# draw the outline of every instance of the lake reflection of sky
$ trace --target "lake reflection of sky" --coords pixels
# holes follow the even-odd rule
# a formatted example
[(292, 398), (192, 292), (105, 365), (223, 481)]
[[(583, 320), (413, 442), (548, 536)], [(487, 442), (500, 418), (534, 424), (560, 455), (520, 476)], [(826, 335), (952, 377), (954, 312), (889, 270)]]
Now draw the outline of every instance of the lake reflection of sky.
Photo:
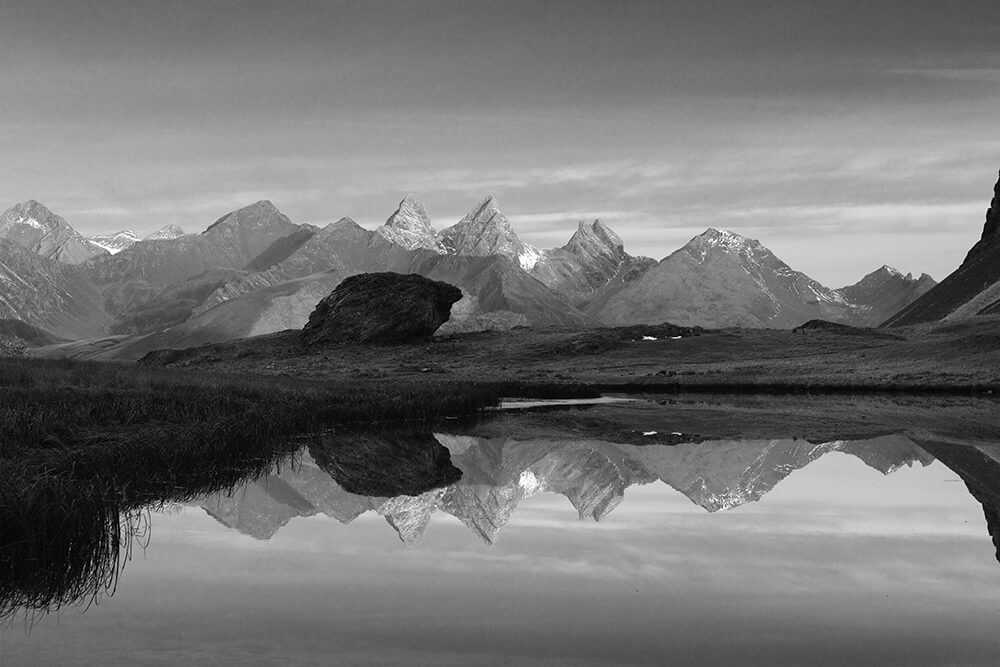
[(602, 522), (582, 521), (565, 497), (546, 492), (523, 500), (493, 546), (486, 545), (455, 518), (437, 511), (421, 543), (407, 548), (383, 518), (369, 511), (346, 526), (323, 516), (294, 519), (266, 542), (224, 527), (196, 506), (154, 516), (151, 545), (127, 565), (119, 592), (84, 614), (72, 607), (42, 620), (28, 636), (17, 626), (3, 630), (2, 664), (360, 664), (490, 665), (495, 664), (881, 664), (993, 664), (1000, 651), (1000, 571), (980, 506), (956, 474), (938, 462), (882, 475), (851, 456), (832, 451), (783, 480), (759, 502), (710, 514), (661, 482), (627, 488), (624, 501)]

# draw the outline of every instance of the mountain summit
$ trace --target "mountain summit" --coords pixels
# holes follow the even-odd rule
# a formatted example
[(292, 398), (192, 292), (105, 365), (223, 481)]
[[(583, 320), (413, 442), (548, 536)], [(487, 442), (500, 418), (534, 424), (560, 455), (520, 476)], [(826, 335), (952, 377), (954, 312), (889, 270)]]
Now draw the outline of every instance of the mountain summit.
[(798, 271), (793, 270), (760, 242), (728, 231), (710, 228), (667, 257), (618, 294), (615, 299), (604, 302), (595, 314), (607, 324), (650, 324), (668, 321), (679, 325), (791, 328), (811, 319), (821, 319), (858, 324), (876, 323), (884, 314), (876, 314), (868, 305), (852, 303), (842, 291), (828, 288)]
[(400, 203), (398, 207), (382, 226), (375, 231), (388, 240), (411, 250), (422, 248), (433, 250), (444, 254), (445, 250), (437, 239), (437, 235), (422, 203), (412, 195), (407, 194)]
[(113, 255), (135, 244), (139, 239), (132, 230), (122, 230), (116, 233), (91, 236), (88, 240), (106, 250)]
[(493, 196), (488, 196), (478, 204), (455, 225), (442, 231), (440, 235), (441, 244), (448, 253), (460, 255), (477, 256), (499, 255), (507, 258), (525, 270), (530, 271), (540, 257), (540, 252), (532, 246), (521, 241), (511, 226), (509, 221), (500, 211)]
[(0, 238), (5, 238), (42, 257), (70, 264), (80, 264), (96, 256), (106, 254), (105, 249), (85, 238), (63, 219), (35, 200), (29, 200), (8, 209), (0, 218)]
[(598, 219), (590, 223), (581, 221), (568, 243), (560, 248), (545, 250), (531, 270), (532, 275), (557, 292), (567, 297), (578, 306), (596, 299), (609, 299), (627, 283), (639, 277), (656, 262), (648, 258), (630, 256), (625, 252), (623, 242), (616, 233)]

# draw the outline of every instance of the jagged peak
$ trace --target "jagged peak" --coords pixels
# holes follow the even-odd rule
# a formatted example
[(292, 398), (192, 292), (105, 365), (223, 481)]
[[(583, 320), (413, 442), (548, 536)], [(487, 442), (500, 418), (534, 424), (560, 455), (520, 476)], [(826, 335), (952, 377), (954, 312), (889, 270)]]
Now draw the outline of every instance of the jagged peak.
[(459, 234), (466, 228), (480, 226), (484, 228), (497, 227), (503, 231), (504, 235), (516, 239), (517, 237), (508, 220), (500, 211), (496, 201), (492, 195), (488, 195), (474, 206), (458, 223), (442, 231), (442, 236), (449, 237)]
[(624, 253), (624, 245), (620, 237), (599, 219), (590, 222), (580, 221), (577, 229), (563, 249), (576, 254), (583, 252), (588, 252), (596, 247), (610, 252), (608, 254), (616, 255)]
[[(897, 277), (904, 277), (902, 273), (893, 267), (885, 264), (876, 271), (878, 272), (887, 273), (890, 275)], [(907, 277), (912, 278), (912, 273)]]
[(386, 227), (399, 228), (397, 227), (414, 228), (414, 223), (421, 228), (431, 229), (430, 220), (425, 208), (422, 202), (412, 194), (406, 194), (400, 202), (397, 208), (387, 219), (385, 223)]

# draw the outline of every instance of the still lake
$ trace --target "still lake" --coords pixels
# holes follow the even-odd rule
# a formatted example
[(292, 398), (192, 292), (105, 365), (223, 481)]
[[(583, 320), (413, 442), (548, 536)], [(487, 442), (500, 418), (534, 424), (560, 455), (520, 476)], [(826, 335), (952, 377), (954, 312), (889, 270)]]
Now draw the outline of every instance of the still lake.
[(271, 473), (182, 504), (169, 500), (123, 518), (130, 555), (123, 552), (115, 589), (45, 613), (20, 608), (7, 616), (0, 632), (0, 665), (608, 665), (612, 664), (757, 665), (995, 665), (1000, 653), (1000, 445), (997, 403), (970, 399), (804, 399), (647, 397), (636, 401), (507, 411), (478, 422), (307, 437), (300, 452), (277, 461)]

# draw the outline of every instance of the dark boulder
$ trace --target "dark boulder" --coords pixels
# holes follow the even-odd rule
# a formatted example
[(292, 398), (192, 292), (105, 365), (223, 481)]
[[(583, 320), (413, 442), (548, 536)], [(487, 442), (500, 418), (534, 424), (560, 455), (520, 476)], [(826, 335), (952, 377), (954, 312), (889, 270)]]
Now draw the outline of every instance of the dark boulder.
[(348, 342), (397, 343), (424, 342), (450, 317), (451, 306), (462, 298), (461, 290), (447, 283), (431, 280), (415, 274), (401, 274), (385, 272), (360, 274), (347, 278), (316, 306), (302, 332), (303, 342), (308, 345)]

